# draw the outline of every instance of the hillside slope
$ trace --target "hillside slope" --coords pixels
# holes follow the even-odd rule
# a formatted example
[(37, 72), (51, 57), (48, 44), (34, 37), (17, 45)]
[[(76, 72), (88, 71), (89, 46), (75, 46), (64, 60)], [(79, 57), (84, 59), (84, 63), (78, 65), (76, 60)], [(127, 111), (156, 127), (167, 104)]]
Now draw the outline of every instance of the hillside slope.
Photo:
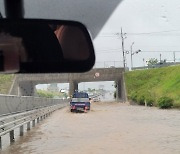
[(172, 98), (174, 101), (174, 107), (179, 107), (180, 109), (180, 66), (170, 66), (172, 67), (167, 67), (154, 69), (142, 70), (133, 71), (125, 73), (126, 89), (127, 87), (128, 98), (142, 105), (144, 100), (148, 101), (152, 101), (155, 106), (157, 105), (157, 101), (160, 97), (165, 96)]
[(14, 75), (8, 75), (0, 74), (0, 94), (8, 94), (10, 89), (13, 82)]

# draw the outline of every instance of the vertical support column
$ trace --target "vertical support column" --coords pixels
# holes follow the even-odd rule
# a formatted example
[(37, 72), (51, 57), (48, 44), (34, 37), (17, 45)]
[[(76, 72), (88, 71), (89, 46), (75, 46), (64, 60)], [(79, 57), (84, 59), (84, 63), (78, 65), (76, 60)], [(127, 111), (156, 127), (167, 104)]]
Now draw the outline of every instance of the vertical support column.
[(126, 87), (125, 83), (124, 72), (122, 73), (121, 86), (122, 84), (121, 89), (121, 93), (122, 99), (124, 103), (127, 101)]
[(32, 127), (35, 127), (35, 120), (33, 120), (32, 123)]
[(39, 118), (40, 120), (39, 116), (37, 119), (37, 123), (39, 123)]
[(25, 82), (21, 82), (19, 83), (18, 92), (18, 96), (34, 96), (35, 94), (35, 84), (33, 82), (29, 81)]
[(2, 140), (0, 135), (0, 151), (2, 148)]
[(28, 122), (27, 125), (27, 131), (31, 130), (30, 129), (30, 122)]
[(20, 136), (23, 136), (24, 134), (24, 126), (22, 126), (24, 125), (20, 126)]
[(69, 84), (69, 95), (72, 96), (75, 90), (78, 90), (78, 82), (75, 81), (71, 81)]
[(121, 99), (122, 97), (121, 93), (122, 94), (121, 90), (122, 92), (121, 86), (121, 82), (122, 81), (118, 80), (116, 82), (117, 87), (116, 88), (116, 100), (118, 103)]
[(11, 130), (10, 133), (10, 144), (11, 144), (15, 141), (14, 136), (14, 130)]

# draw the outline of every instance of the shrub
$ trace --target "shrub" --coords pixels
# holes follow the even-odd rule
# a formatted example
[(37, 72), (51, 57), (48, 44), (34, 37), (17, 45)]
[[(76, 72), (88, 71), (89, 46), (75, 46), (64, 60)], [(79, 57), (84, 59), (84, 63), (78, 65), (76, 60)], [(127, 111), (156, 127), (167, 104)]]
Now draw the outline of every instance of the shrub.
[(173, 105), (174, 108), (176, 108), (180, 109), (180, 103), (178, 102), (174, 102)]
[(141, 105), (145, 105), (145, 97), (142, 95), (138, 97), (137, 100), (138, 104)]
[(153, 105), (154, 100), (150, 98), (146, 98), (147, 107), (148, 106), (153, 106), (154, 104)]
[(137, 102), (137, 92), (132, 92), (130, 95), (130, 99), (133, 101)]
[(162, 97), (158, 99), (157, 104), (158, 102), (158, 107), (162, 109), (164, 109), (171, 108), (173, 105), (173, 99), (172, 99), (168, 97)]
[(54, 97), (53, 94), (50, 93), (45, 91), (39, 91), (41, 90), (37, 91), (37, 93), (39, 97), (52, 98)]

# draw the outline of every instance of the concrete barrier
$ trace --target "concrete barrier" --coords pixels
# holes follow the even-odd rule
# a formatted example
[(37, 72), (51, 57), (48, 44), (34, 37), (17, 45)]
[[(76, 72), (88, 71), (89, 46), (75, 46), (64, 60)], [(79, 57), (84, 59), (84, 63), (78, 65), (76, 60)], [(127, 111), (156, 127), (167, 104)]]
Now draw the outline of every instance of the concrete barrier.
[(55, 105), (60, 104), (61, 104), (63, 108), (63, 106), (67, 106), (69, 101), (70, 100), (64, 99), (52, 99), (36, 97), (27, 96), (23, 96), (5, 95), (0, 95), (0, 116), (12, 114), (22, 112), (31, 110)]

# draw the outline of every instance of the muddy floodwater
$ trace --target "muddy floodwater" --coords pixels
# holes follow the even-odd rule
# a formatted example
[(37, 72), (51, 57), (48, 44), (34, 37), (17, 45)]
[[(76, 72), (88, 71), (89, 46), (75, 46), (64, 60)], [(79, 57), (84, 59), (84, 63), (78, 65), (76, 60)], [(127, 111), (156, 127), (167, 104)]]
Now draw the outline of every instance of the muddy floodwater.
[(3, 150), (1, 153), (26, 154), (32, 153), (35, 154), (153, 154), (180, 154), (180, 111), (176, 110), (161, 110), (154, 108), (127, 105), (120, 103), (94, 103), (92, 106), (92, 110), (88, 113), (69, 113), (68, 107), (58, 110), (30, 131), (25, 134), (25, 136), (21, 137), (11, 146)]

